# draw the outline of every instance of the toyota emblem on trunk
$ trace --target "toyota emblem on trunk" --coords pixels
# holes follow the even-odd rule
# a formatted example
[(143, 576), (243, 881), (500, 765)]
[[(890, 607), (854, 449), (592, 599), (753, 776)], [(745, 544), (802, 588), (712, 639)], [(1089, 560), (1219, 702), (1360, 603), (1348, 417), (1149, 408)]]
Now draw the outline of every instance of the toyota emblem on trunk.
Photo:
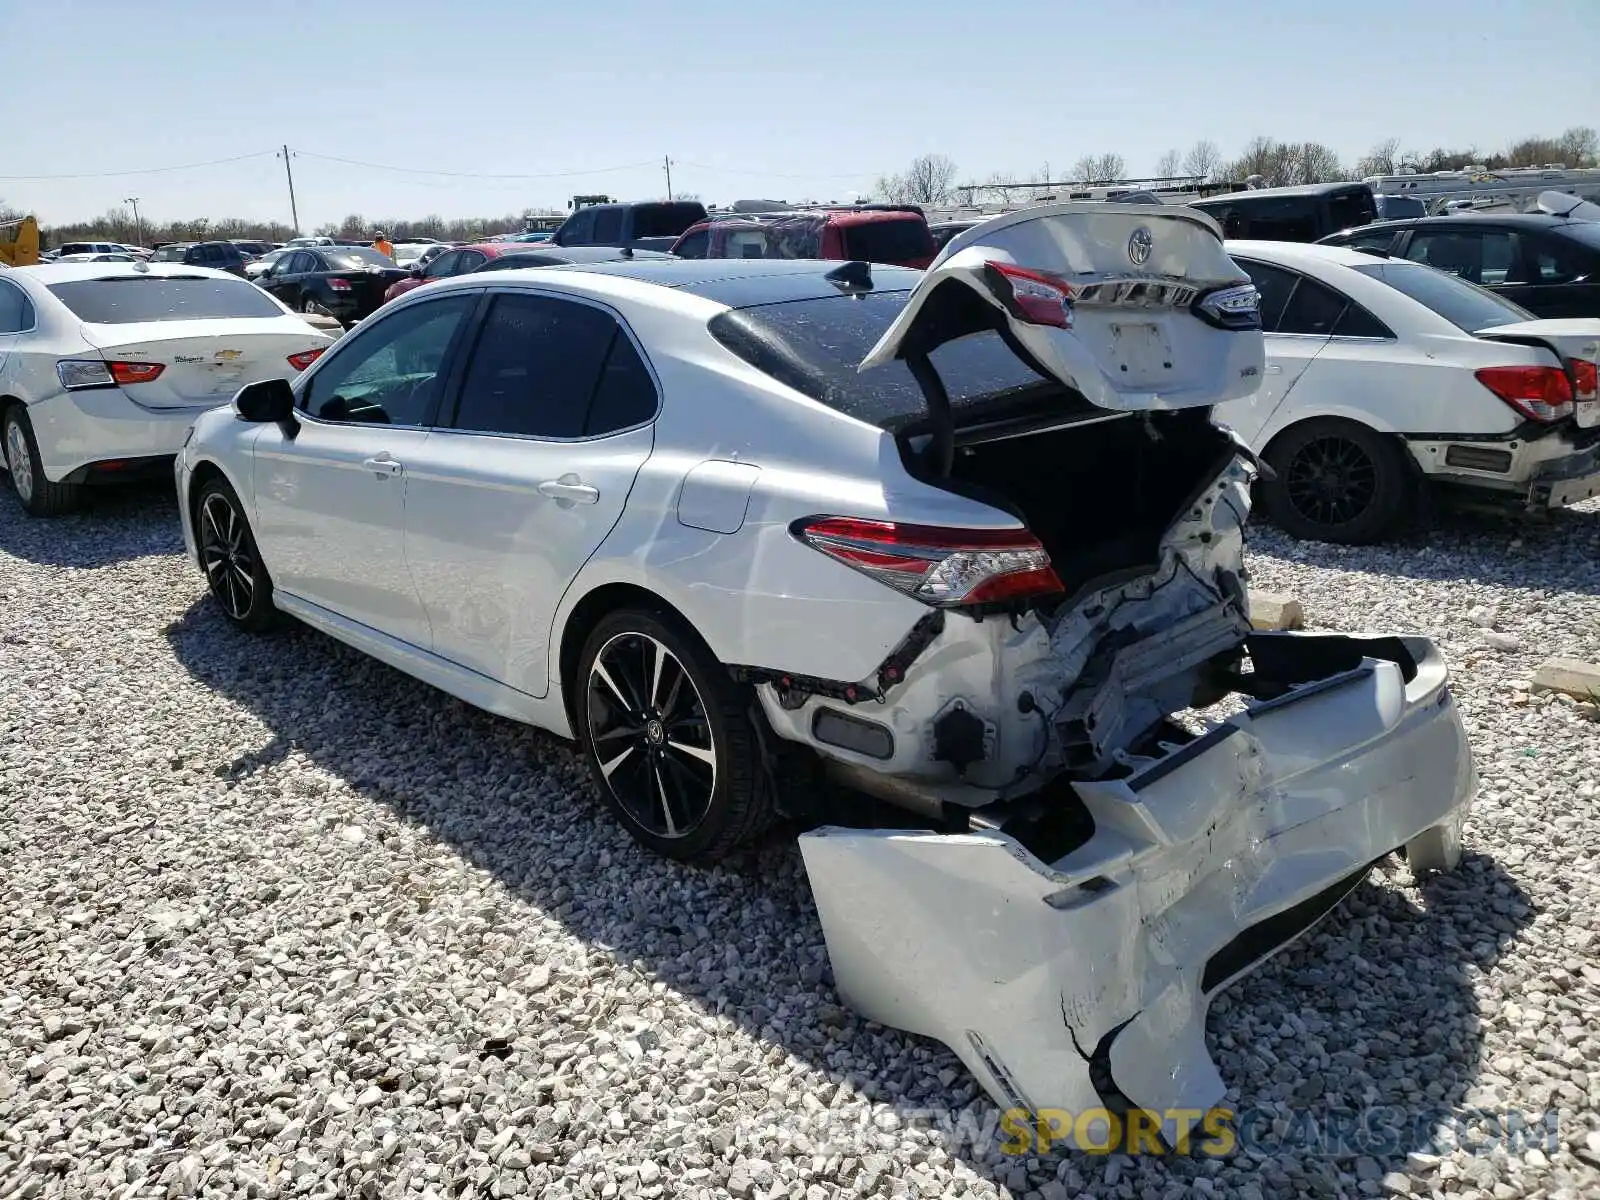
[(1150, 230), (1146, 227), (1141, 226), (1133, 231), (1127, 245), (1127, 253), (1131, 263), (1138, 267), (1144, 265), (1151, 255), (1153, 248), (1153, 238)]

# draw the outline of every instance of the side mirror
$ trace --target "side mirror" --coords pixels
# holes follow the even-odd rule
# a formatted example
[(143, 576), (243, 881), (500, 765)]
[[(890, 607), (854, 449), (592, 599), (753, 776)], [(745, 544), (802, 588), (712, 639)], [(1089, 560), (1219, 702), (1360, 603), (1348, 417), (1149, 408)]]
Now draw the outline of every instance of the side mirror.
[(255, 423), (281, 423), (292, 422), (295, 404), (294, 394), (288, 381), (281, 379), (267, 379), (247, 384), (234, 397), (233, 406), (240, 419)]

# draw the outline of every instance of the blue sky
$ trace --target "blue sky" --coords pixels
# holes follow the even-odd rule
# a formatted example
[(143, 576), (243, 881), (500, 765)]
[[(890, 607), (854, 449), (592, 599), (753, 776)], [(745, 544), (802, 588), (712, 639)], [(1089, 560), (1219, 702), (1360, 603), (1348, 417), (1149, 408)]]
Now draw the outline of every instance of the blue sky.
[[(56, 0), (32, 27), (31, 46), (9, 37), (3, 74), (9, 117), (0, 147), (0, 203), (35, 211), (45, 224), (96, 215), (136, 194), (148, 218), (243, 216), (288, 220), (283, 163), (267, 153), (286, 142), (301, 154), (293, 161), (303, 227), (364, 212), (368, 215), (484, 215), (563, 203), (575, 191), (633, 197), (663, 194), (662, 155), (672, 155), (674, 189), (717, 202), (744, 197), (842, 199), (926, 151), (949, 155), (963, 180), (1050, 167), (1058, 175), (1085, 153), (1121, 152), (1132, 174), (1150, 173), (1163, 150), (1209, 137), (1230, 157), (1255, 135), (1325, 142), (1352, 160), (1389, 135), (1413, 149), (1470, 144), (1491, 149), (1527, 135), (1600, 122), (1600, 0), (1231, 0), (1027, 0), (982, 4), (967, 0), (703, 0), (691, 7), (623, 0), (533, 4), (494, 0), (298, 3), (147, 0), (139, 5)], [(241, 156), (258, 156), (197, 169), (109, 175)]]

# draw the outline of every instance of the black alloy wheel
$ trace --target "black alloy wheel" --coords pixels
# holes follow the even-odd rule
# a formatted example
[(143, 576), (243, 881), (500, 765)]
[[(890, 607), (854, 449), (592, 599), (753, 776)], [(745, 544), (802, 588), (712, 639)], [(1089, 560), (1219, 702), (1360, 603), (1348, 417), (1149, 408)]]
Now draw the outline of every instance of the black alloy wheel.
[(1296, 538), (1347, 544), (1366, 544), (1380, 540), (1398, 520), (1413, 492), (1413, 480), (1399, 441), (1355, 422), (1338, 419), (1317, 419), (1292, 427), (1275, 439), (1264, 455), (1278, 477), (1261, 485), (1262, 504), (1267, 516)]
[(590, 635), (570, 686), (578, 728), (595, 780), (609, 806), (636, 839), (661, 854), (685, 861), (712, 862), (724, 857), (764, 829), (772, 817), (771, 788), (761, 764), (754, 698), (747, 687), (738, 686), (697, 636), (668, 614), (625, 609), (603, 618)]
[(261, 631), (277, 623), (277, 611), (272, 602), (272, 585), (237, 496), (224, 480), (214, 479), (204, 484), (195, 506), (195, 532), (200, 560), (211, 594), (231, 623), (249, 631)]

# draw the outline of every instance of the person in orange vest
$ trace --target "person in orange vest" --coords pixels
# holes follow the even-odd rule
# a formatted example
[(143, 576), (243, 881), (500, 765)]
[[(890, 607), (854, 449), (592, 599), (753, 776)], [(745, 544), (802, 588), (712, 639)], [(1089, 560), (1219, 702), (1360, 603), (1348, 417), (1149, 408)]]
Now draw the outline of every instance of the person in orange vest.
[(374, 249), (392, 259), (395, 253), (393, 245), (387, 240), (383, 231), (379, 230), (376, 234), (372, 245)]

